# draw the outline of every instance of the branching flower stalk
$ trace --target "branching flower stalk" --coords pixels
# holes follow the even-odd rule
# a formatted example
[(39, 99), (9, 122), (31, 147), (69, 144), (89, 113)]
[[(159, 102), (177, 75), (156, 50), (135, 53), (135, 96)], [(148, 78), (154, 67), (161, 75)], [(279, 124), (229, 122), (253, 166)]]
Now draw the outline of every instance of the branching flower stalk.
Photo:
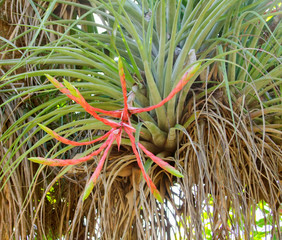
[[(127, 94), (125, 76), (121, 58), (118, 58), (118, 69), (122, 88), (124, 103), (124, 108), (120, 110), (111, 111), (95, 108), (88, 104), (82, 95), (75, 87), (65, 80), (64, 81), (64, 85), (49, 75), (45, 75), (51, 83), (63, 93), (71, 99), (80, 105), (90, 114), (96, 119), (111, 127), (112, 129), (102, 136), (94, 140), (86, 142), (77, 142), (66, 139), (47, 127), (41, 124), (38, 125), (50, 135), (62, 143), (76, 146), (89, 145), (100, 141), (105, 140), (99, 149), (84, 157), (77, 159), (57, 159), (34, 157), (29, 158), (29, 160), (38, 163), (51, 166), (59, 166), (76, 165), (89, 160), (104, 151), (96, 169), (86, 185), (83, 197), (83, 201), (88, 197), (94, 187), (104, 164), (106, 158), (114, 141), (116, 141), (119, 150), (120, 147), (122, 134), (123, 129), (128, 136), (132, 146), (132, 149), (136, 157), (138, 165), (147, 184), (156, 199), (162, 202), (162, 199), (158, 190), (146, 172), (137, 149), (138, 147), (159, 166), (176, 177), (184, 177), (181, 173), (169, 164), (149, 151), (140, 143), (136, 144), (134, 134), (136, 130), (131, 124), (130, 119), (131, 115), (136, 113), (147, 112), (162, 106), (171, 99), (183, 88), (200, 67), (200, 64), (195, 64), (192, 68), (187, 71), (177, 85), (166, 98), (156, 105), (144, 108), (136, 108), (128, 106), (127, 101)], [(119, 118), (121, 122), (117, 122), (103, 118), (96, 113), (98, 112), (114, 118)]]

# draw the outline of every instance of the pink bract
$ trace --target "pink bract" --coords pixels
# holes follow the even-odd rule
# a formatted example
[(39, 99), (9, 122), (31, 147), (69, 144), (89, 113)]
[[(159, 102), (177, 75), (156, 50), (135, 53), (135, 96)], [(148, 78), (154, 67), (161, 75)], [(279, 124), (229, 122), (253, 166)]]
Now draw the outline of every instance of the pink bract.
[[(180, 177), (184, 176), (177, 170), (166, 162), (149, 151), (139, 142), (136, 147), (134, 135), (135, 130), (130, 121), (130, 116), (133, 114), (150, 111), (163, 105), (176, 95), (186, 84), (196, 72), (199, 68), (201, 64), (197, 64), (187, 71), (177, 85), (166, 98), (156, 105), (144, 108), (139, 108), (129, 107), (127, 103), (127, 94), (125, 76), (121, 58), (119, 58), (118, 63), (119, 74), (121, 83), (124, 101), (124, 109), (113, 111), (108, 111), (90, 106), (86, 101), (81, 94), (75, 87), (65, 80), (64, 81), (64, 85), (49, 75), (45, 75), (53, 85), (72, 100), (80, 105), (90, 114), (96, 119), (111, 127), (112, 129), (102, 136), (94, 140), (86, 142), (75, 142), (62, 137), (44, 125), (38, 124), (42, 129), (60, 142), (76, 146), (87, 145), (103, 140), (106, 140), (100, 147), (100, 148), (89, 155), (78, 159), (55, 159), (36, 157), (29, 158), (29, 160), (38, 163), (51, 166), (58, 166), (75, 165), (92, 159), (94, 156), (99, 154), (104, 150), (97, 167), (86, 185), (83, 197), (83, 201), (88, 197), (95, 185), (101, 171), (106, 158), (114, 141), (116, 141), (119, 149), (121, 141), (122, 131), (124, 131), (128, 136), (132, 145), (132, 149), (136, 157), (138, 165), (146, 182), (155, 198), (162, 202), (162, 199), (158, 190), (146, 172), (138, 152), (137, 147), (138, 147), (157, 164), (165, 170), (175, 176)], [(101, 113), (105, 115), (120, 119), (120, 122), (116, 122), (102, 117), (97, 114), (97, 112)]]

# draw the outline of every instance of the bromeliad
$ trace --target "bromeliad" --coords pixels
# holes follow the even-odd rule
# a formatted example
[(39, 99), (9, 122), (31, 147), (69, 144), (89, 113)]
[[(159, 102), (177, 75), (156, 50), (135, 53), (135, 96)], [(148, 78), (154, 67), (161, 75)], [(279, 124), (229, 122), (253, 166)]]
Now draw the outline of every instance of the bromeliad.
[[(104, 150), (104, 152), (93, 174), (87, 184), (84, 192), (83, 199), (84, 200), (89, 196), (98, 178), (112, 144), (116, 141), (119, 149), (121, 143), (122, 131), (124, 130), (128, 136), (132, 146), (132, 149), (136, 157), (138, 165), (140, 168), (144, 178), (155, 198), (162, 202), (162, 199), (158, 190), (146, 172), (137, 149), (138, 147), (159, 166), (168, 172), (178, 177), (183, 177), (183, 175), (177, 170), (166, 162), (149, 151), (140, 143), (135, 143), (135, 139), (134, 134), (137, 130), (131, 125), (130, 118), (132, 114), (150, 111), (163, 105), (171, 99), (176, 94), (180, 91), (200, 67), (200, 64), (196, 64), (188, 71), (184, 75), (177, 85), (167, 97), (157, 104), (146, 108), (135, 108), (128, 105), (127, 93), (124, 70), (122, 65), (122, 61), (119, 57), (118, 64), (119, 74), (121, 83), (124, 103), (124, 108), (120, 110), (108, 111), (93, 107), (89, 105), (79, 91), (75, 87), (65, 80), (64, 81), (64, 85), (49, 75), (45, 75), (51, 83), (63, 93), (81, 106), (96, 119), (111, 127), (112, 129), (102, 136), (94, 140), (86, 142), (77, 142), (66, 139), (42, 124), (38, 124), (44, 131), (62, 143), (78, 146), (93, 144), (99, 141), (105, 140), (99, 149), (84, 157), (77, 159), (55, 159), (36, 157), (29, 158), (29, 160), (38, 163), (51, 166), (58, 166), (75, 165), (89, 160), (100, 153)], [(102, 117), (97, 114), (98, 112), (108, 116), (121, 119), (117, 122)]]

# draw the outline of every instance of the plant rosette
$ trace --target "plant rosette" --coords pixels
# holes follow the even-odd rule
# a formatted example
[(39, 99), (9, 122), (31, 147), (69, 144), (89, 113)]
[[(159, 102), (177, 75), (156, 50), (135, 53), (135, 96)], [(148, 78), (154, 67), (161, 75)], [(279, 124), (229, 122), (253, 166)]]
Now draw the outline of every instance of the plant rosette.
[[(76, 165), (90, 160), (95, 156), (102, 153), (98, 164), (94, 172), (86, 185), (83, 197), (83, 201), (87, 198), (93, 189), (96, 183), (108, 154), (115, 140), (119, 149), (121, 144), (122, 132), (124, 131), (130, 140), (132, 149), (136, 157), (138, 165), (146, 182), (155, 198), (162, 203), (162, 199), (158, 190), (146, 172), (137, 149), (138, 147), (155, 163), (168, 172), (177, 177), (184, 177), (179, 171), (169, 164), (149, 151), (141, 143), (137, 142), (136, 144), (134, 134), (137, 130), (131, 125), (130, 118), (133, 114), (147, 112), (162, 106), (176, 95), (187, 83), (200, 67), (200, 64), (196, 64), (186, 72), (176, 86), (167, 97), (157, 104), (155, 105), (144, 108), (137, 108), (129, 106), (128, 103), (125, 76), (121, 57), (118, 60), (118, 67), (123, 96), (124, 108), (119, 110), (109, 111), (93, 107), (88, 104), (80, 92), (72, 84), (65, 80), (63, 85), (53, 77), (46, 75), (49, 81), (57, 88), (68, 97), (80, 105), (90, 114), (96, 119), (111, 127), (111, 130), (102, 136), (94, 140), (85, 142), (78, 142), (72, 141), (61, 136), (49, 128), (41, 124), (38, 124), (44, 131), (62, 143), (77, 146), (88, 145), (105, 140), (99, 149), (84, 157), (77, 159), (56, 159), (37, 157), (32, 157), (28, 160), (38, 163), (51, 166), (59, 166)], [(114, 121), (101, 117), (98, 113), (115, 118), (120, 118), (119, 122)]]

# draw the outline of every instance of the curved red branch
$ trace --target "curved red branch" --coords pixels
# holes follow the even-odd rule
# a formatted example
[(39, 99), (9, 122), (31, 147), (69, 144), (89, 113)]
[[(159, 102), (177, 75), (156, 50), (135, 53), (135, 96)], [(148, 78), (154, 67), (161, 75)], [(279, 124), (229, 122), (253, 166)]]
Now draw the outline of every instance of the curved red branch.
[(131, 110), (130, 111), (131, 114), (134, 114), (143, 112), (147, 112), (162, 106), (171, 99), (180, 91), (183, 89), (183, 88), (194, 75), (200, 67), (200, 64), (197, 64), (195, 65), (187, 71), (178, 83), (176, 87), (172, 90), (168, 96), (159, 103), (155, 105), (149, 107), (143, 108), (135, 108)]
[(29, 158), (29, 160), (35, 162), (50, 166), (63, 166), (72, 165), (76, 165), (89, 160), (93, 157), (97, 155), (102, 152), (102, 150), (106, 148), (109, 144), (110, 143), (112, 138), (111, 137), (114, 133), (112, 132), (106, 141), (102, 144), (100, 148), (92, 153), (84, 157), (77, 159), (55, 159), (47, 158), (35, 157)]
[(141, 170), (143, 176), (149, 187), (151, 191), (157, 200), (158, 199), (161, 203), (162, 201), (162, 199), (160, 194), (156, 187), (149, 176), (148, 175), (145, 170), (142, 162), (138, 152), (135, 145), (135, 139), (133, 135), (132, 135), (130, 130), (125, 127), (124, 129), (128, 135), (131, 142), (132, 148), (137, 160), (138, 165)]
[(103, 166), (108, 153), (116, 136), (114, 132), (109, 138), (109, 142), (107, 147), (104, 152), (102, 158), (100, 159), (96, 169), (95, 170), (87, 184), (86, 183), (85, 191), (83, 196), (83, 200), (84, 200), (88, 197), (96, 183), (97, 180), (99, 176)]

